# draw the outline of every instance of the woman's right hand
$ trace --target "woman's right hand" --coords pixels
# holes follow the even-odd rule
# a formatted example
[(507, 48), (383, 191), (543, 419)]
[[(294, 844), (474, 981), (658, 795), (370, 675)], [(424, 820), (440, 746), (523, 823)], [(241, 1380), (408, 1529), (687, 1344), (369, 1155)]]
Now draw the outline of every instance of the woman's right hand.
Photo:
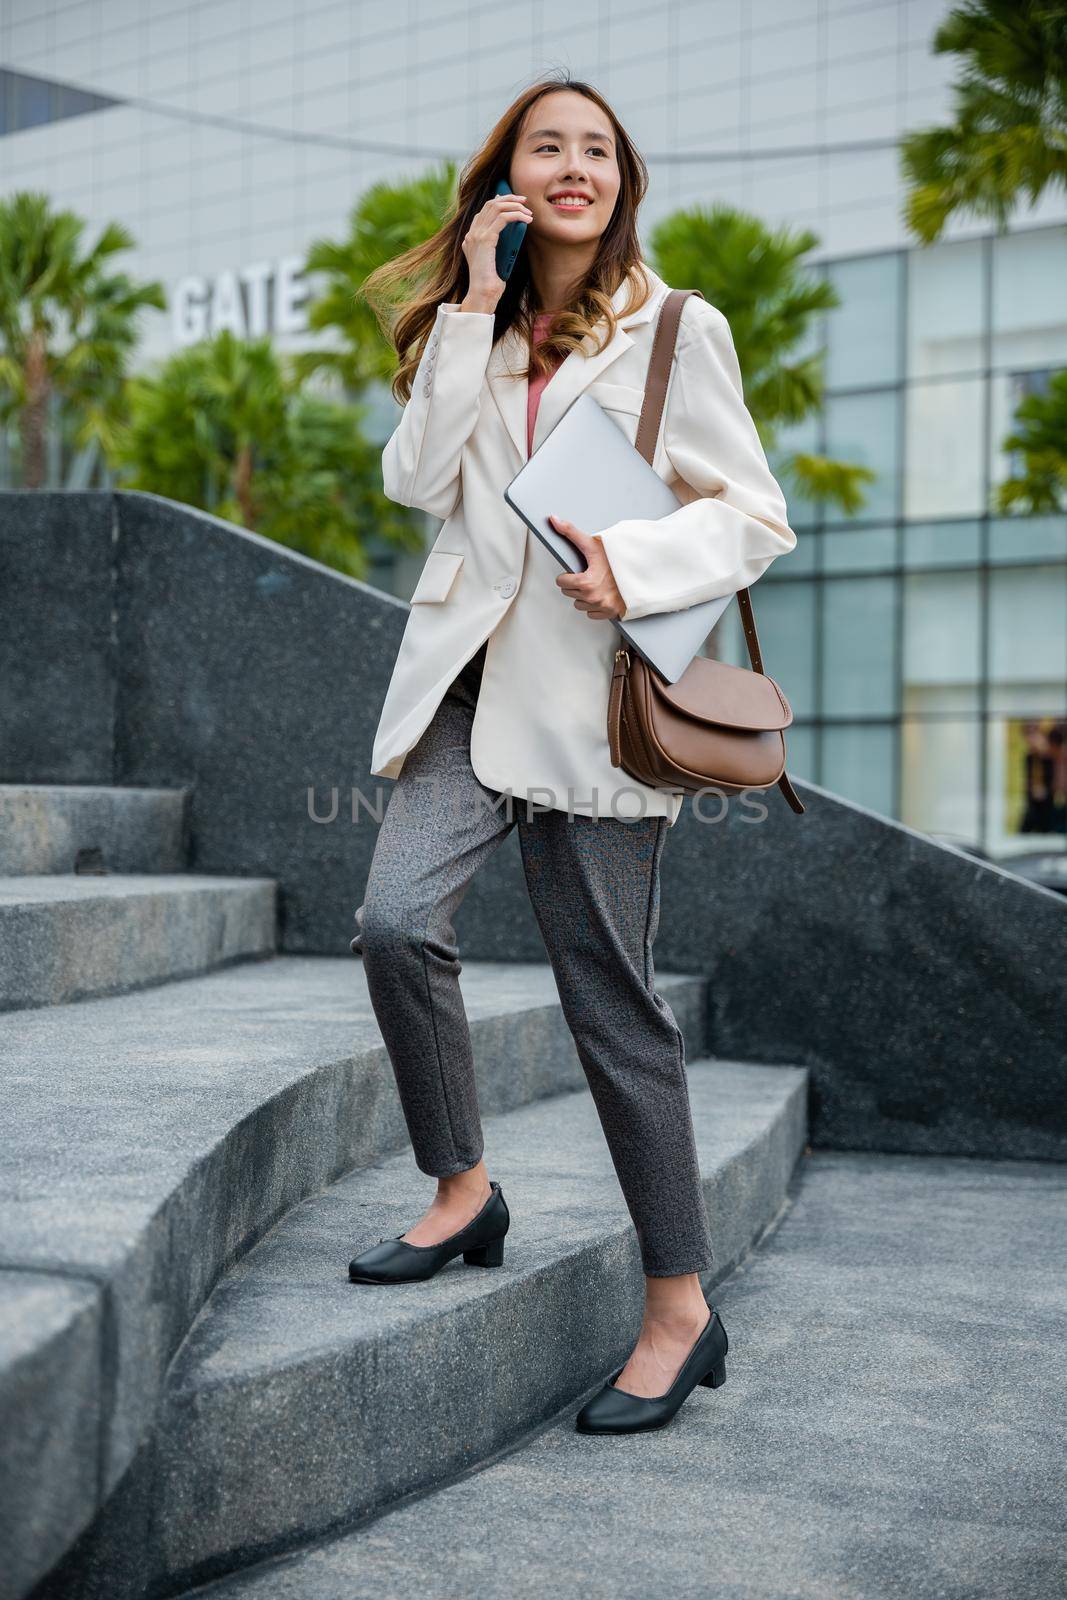
[(469, 287), (462, 304), (467, 309), (493, 313), (507, 285), (496, 270), (496, 250), (500, 234), (509, 223), (519, 221), (530, 223), (533, 215), (522, 195), (493, 195), (476, 213), (462, 242), (462, 248), (468, 264)]

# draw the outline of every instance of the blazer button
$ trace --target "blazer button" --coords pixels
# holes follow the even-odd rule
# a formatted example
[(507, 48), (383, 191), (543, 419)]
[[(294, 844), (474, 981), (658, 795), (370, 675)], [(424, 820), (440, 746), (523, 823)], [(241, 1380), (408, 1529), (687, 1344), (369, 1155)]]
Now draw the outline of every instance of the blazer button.
[(496, 582), (493, 586), (504, 598), (508, 598), (514, 594), (516, 589), (516, 582), (514, 578), (510, 577), (504, 577)]
[(430, 397), (431, 393), (431, 387), (427, 384), (423, 389), (423, 393), (424, 397)]

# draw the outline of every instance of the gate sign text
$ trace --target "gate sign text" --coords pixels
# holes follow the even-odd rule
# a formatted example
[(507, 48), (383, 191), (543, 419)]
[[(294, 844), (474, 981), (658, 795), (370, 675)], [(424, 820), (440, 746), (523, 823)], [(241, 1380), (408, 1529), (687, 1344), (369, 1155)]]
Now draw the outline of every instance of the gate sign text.
[(309, 285), (303, 274), (303, 256), (289, 256), (274, 262), (259, 262), (236, 271), (224, 270), (212, 280), (189, 275), (178, 282), (173, 296), (173, 335), (177, 345), (188, 345), (227, 329), (240, 338), (258, 338), (267, 335), (306, 332)]

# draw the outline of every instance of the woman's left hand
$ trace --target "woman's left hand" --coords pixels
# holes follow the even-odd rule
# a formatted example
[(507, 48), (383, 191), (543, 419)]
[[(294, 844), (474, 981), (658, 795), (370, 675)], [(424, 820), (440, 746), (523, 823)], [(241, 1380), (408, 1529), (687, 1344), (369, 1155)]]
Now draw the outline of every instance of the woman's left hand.
[(598, 535), (585, 533), (560, 517), (550, 513), (550, 520), (558, 531), (575, 544), (587, 562), (587, 568), (581, 573), (562, 572), (555, 581), (564, 594), (573, 599), (575, 606), (594, 619), (619, 619), (626, 610), (626, 602), (617, 587), (606, 555)]

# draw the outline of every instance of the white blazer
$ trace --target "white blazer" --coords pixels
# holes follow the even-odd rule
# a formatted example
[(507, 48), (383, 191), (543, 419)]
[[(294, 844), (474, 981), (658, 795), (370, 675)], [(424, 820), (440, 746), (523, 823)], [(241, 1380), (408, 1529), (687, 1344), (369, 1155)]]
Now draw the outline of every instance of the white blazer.
[[(514, 793), (516, 817), (527, 816), (526, 802), (587, 815), (624, 818), (662, 815), (675, 822), (685, 795), (643, 785), (610, 763), (607, 729), (609, 686), (619, 636), (612, 620), (590, 618), (555, 584), (562, 567), (503, 500), (503, 490), (526, 460), (527, 381), (508, 374), (523, 366), (525, 350), (513, 329), (493, 344), (494, 317), (441, 304), (406, 405), (382, 456), (384, 492), (398, 504), (417, 507), (444, 521), (417, 583), (374, 740), (371, 773), (395, 779), (454, 678), (487, 638), (487, 651), (469, 751), (476, 778), (493, 790)], [(781, 489), (772, 474), (743, 399), (741, 374), (724, 314), (696, 295), (684, 303), (654, 466), (684, 504), (664, 519), (620, 521), (599, 532), (626, 609), (625, 619), (677, 609), (754, 584), (772, 561), (796, 546)], [(533, 440), (535, 450), (579, 393), (587, 389), (634, 443), (658, 311), (669, 286), (644, 262), (654, 292), (643, 307), (619, 321), (614, 336), (598, 355), (570, 351), (542, 392)], [(628, 296), (625, 282), (613, 298), (617, 313)]]

